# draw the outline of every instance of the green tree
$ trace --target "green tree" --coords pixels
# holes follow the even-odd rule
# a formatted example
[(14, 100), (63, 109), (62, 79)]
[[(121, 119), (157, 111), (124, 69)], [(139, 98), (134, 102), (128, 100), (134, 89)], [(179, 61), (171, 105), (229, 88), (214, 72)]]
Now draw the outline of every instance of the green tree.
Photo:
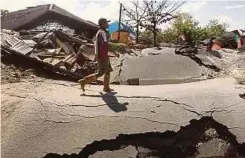
[(177, 35), (181, 35), (182, 34), (184, 30), (192, 30), (196, 28), (194, 27), (197, 27), (199, 23), (199, 22), (194, 19), (190, 14), (186, 13), (180, 13), (176, 16), (178, 17), (173, 21), (172, 26), (172, 28)]
[(226, 23), (221, 24), (217, 19), (212, 19), (212, 21), (211, 19), (206, 27), (206, 29), (208, 36), (219, 36), (226, 32), (227, 27), (228, 29), (228, 24)]
[(174, 43), (176, 39), (178, 36), (177, 34), (173, 29), (169, 28), (161, 32), (158, 36), (159, 42)]
[(190, 14), (186, 13), (179, 13), (177, 18), (173, 20), (172, 24), (171, 22), (171, 27), (163, 31), (162, 32), (162, 42), (172, 42), (176, 41), (177, 38), (185, 31), (189, 33), (191, 38), (192, 39), (194, 43), (214, 36), (219, 36), (226, 32), (226, 30), (228, 26), (226, 23), (219, 23), (219, 21), (217, 20), (210, 20), (208, 24), (205, 26), (199, 26), (199, 22), (193, 18)]
[(194, 19), (190, 14), (186, 13), (178, 13), (177, 16), (177, 18), (175, 19), (170, 23), (171, 27), (167, 29), (162, 31), (161, 35), (163, 42), (172, 43), (176, 42), (177, 38), (180, 37), (181, 33), (182, 35), (184, 31), (191, 32), (192, 36), (196, 36), (194, 31), (197, 26), (198, 26), (198, 22), (195, 20)]

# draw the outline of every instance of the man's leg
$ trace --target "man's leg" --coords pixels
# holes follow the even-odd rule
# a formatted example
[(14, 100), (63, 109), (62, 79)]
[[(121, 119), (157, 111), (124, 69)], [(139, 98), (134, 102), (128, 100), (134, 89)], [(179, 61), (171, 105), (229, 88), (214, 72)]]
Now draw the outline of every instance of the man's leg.
[(110, 61), (108, 61), (108, 65), (106, 71), (104, 75), (104, 89), (102, 89), (106, 92), (110, 92), (115, 90), (111, 89), (109, 85), (110, 85), (110, 74), (113, 70), (111, 66)]
[(106, 72), (104, 75), (104, 89), (102, 89), (106, 92), (110, 92), (114, 90), (110, 88), (110, 72)]

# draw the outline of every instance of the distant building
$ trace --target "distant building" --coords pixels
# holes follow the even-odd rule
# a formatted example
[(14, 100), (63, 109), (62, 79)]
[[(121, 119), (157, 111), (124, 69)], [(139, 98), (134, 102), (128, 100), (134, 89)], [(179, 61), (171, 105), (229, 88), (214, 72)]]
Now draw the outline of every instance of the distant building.
[(129, 26), (122, 23), (121, 22), (120, 30), (119, 29), (119, 23), (120, 22), (116, 21), (114, 22), (110, 24), (109, 23), (109, 27), (108, 30), (111, 35), (111, 39), (114, 40), (118, 40), (119, 31), (120, 33), (120, 38), (119, 42), (122, 43), (126, 43), (126, 44), (131, 42), (136, 39), (136, 34), (134, 30)]
[(245, 38), (245, 30), (241, 30), (241, 29), (239, 30), (234, 30), (230, 32), (227, 32), (223, 34), (222, 35), (215, 38), (212, 48), (213, 50), (217, 50), (223, 48), (227, 48), (234, 49), (239, 48), (243, 46), (244, 46)]

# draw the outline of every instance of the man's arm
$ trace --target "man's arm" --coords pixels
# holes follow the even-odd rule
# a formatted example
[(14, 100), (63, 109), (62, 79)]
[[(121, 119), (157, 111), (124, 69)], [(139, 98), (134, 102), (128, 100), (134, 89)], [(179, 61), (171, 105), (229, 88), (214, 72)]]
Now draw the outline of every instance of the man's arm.
[(98, 61), (99, 51), (98, 37), (98, 33), (97, 32), (95, 39), (94, 43), (95, 41), (94, 46), (95, 44), (95, 59), (93, 60)]

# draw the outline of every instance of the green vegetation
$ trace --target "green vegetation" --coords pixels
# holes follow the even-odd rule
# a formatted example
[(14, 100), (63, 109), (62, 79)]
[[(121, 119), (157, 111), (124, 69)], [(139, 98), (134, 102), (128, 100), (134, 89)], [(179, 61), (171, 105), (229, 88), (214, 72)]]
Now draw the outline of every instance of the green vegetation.
[[(170, 27), (160, 32), (157, 37), (157, 42), (174, 43), (175, 43), (180, 36), (181, 36), (184, 31), (190, 33), (192, 41), (194, 42), (204, 40), (211, 37), (215, 36), (219, 36), (226, 32), (226, 30), (228, 26), (226, 23), (219, 23), (218, 20), (210, 20), (208, 24), (205, 26), (200, 26), (198, 21), (193, 18), (190, 14), (186, 13), (179, 13), (177, 18), (173, 20), (171, 24), (170, 23)], [(146, 42), (150, 44), (152, 43), (151, 39), (153, 35), (148, 31), (144, 31), (141, 35), (140, 40), (145, 43)]]

